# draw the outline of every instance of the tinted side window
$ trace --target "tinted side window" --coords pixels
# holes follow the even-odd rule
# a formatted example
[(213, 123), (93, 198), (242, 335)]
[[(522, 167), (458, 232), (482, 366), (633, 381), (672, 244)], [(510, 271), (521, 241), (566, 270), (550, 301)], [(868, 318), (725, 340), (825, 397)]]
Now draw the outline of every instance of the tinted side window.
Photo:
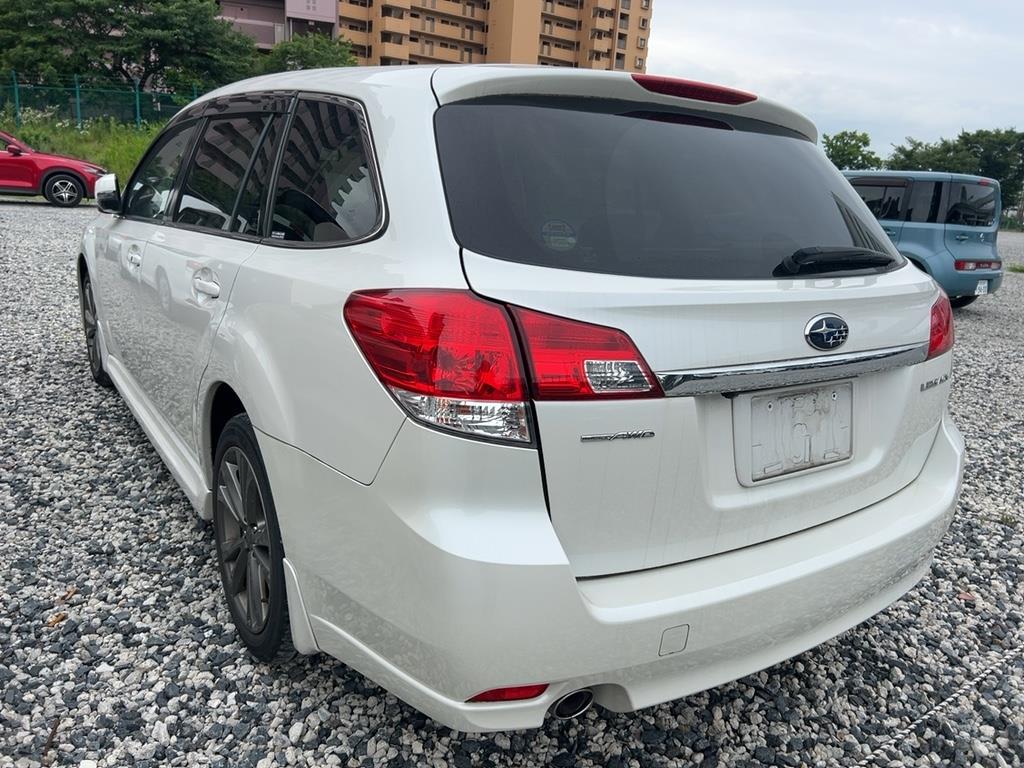
[(287, 139), (274, 197), (270, 237), (280, 240), (313, 243), (342, 243), (366, 237), (378, 226), (382, 211), (372, 176), (358, 116), (353, 110), (333, 102), (302, 99), (298, 104)]
[(269, 118), (265, 115), (240, 115), (228, 118), (213, 119), (208, 122), (185, 180), (177, 213), (173, 219), (177, 222), (218, 230), (226, 230), (231, 221), (238, 193)]
[(885, 189), (878, 218), (882, 220), (898, 220), (905, 189), (903, 186), (887, 186)]
[(196, 127), (196, 123), (189, 123), (169, 130), (158, 138), (154, 149), (146, 158), (134, 177), (125, 208), (126, 215), (155, 219), (161, 219), (167, 211), (170, 195), (179, 169)]
[(855, 185), (855, 189), (870, 211), (877, 218), (881, 218), (882, 208), (885, 195), (885, 187), (872, 185)]
[(237, 210), (230, 230), (242, 234), (258, 236), (262, 235), (262, 226), (265, 198), (285, 118), (283, 115), (274, 115), (254, 158), (237, 205)]
[(949, 203), (946, 215), (946, 223), (967, 226), (989, 227), (994, 223), (999, 190), (998, 186), (973, 183), (955, 182), (951, 184)]
[(905, 216), (905, 220), (909, 222), (926, 223), (937, 223), (939, 215), (943, 184), (942, 182), (922, 181), (914, 181), (909, 195)]

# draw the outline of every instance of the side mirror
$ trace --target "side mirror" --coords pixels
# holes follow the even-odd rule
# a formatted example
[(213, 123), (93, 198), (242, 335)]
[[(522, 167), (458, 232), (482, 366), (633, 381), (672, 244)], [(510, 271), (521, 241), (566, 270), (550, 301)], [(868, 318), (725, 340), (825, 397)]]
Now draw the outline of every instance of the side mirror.
[(9, 143), (7, 147), (7, 151), (10, 155), (15, 157), (19, 156), (23, 154), (22, 148), (18, 145), (13, 143)]
[(101, 177), (96, 181), (95, 188), (95, 197), (97, 206), (100, 212), (106, 213), (117, 214), (121, 213), (121, 196), (118, 181), (115, 173), (109, 173)]

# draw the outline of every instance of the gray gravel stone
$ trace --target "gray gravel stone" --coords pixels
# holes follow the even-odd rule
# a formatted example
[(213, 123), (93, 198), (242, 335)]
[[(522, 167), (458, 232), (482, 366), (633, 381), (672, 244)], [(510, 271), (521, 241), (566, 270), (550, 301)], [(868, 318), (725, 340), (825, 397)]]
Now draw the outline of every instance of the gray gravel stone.
[[(958, 312), (953, 412), (969, 446), (961, 508), (928, 576), (905, 598), (868, 622), (792, 660), (705, 693), (629, 715), (593, 710), (575, 723), (548, 722), (539, 732), (472, 736), (442, 728), (355, 673), (323, 656), (297, 659), (275, 671), (247, 657), (235, 636), (220, 591), (211, 531), (196, 517), (117, 394), (93, 386), (87, 372), (75, 293), (74, 260), (79, 234), (95, 211), (55, 209), (32, 202), (0, 202), (0, 765), (159, 766), (563, 765), (567, 766), (782, 765), (1018, 765), (1024, 763), (1024, 531), (1022, 478), (1024, 419), (1024, 275), (1008, 273), (1002, 291)], [(1003, 233), (999, 243), (1006, 263), (1024, 263), (1024, 236)]]

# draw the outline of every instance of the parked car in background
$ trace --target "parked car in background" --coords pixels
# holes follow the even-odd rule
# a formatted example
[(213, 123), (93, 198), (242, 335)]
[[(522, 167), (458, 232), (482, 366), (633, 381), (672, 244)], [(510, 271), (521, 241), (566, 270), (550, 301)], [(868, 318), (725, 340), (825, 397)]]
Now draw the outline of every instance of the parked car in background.
[(72, 207), (77, 205), (85, 198), (94, 198), (95, 181), (107, 171), (96, 164), (68, 157), (40, 152), (33, 149), (10, 134), (0, 131), (0, 194), (31, 195), (43, 195), (51, 204), (62, 207)]
[(274, 74), (225, 87), (188, 106), (168, 123), (122, 192), (112, 175), (96, 186), (101, 215), (86, 229), (77, 263), (87, 350), (94, 380), (115, 385), (201, 516), (212, 521), (225, 596), (240, 637), (257, 658), (270, 661), (291, 650), (330, 653), (446, 725), (465, 731), (525, 728), (580, 714), (593, 702), (623, 712), (677, 698), (754, 672), (822, 642), (880, 611), (920, 580), (954, 512), (963, 466), (964, 443), (948, 412), (954, 326), (947, 296), (900, 255), (853, 189), (816, 147), (816, 129), (805, 117), (753, 94), (685, 80), (574, 68), (470, 66), (364, 67)]
[(996, 249), (1001, 207), (1000, 187), (996, 180), (972, 175), (917, 171), (887, 171), (848, 171), (844, 173), (902, 254), (934, 278), (950, 298), (953, 307), (961, 307), (998, 290), (1003, 278), (1002, 262)]

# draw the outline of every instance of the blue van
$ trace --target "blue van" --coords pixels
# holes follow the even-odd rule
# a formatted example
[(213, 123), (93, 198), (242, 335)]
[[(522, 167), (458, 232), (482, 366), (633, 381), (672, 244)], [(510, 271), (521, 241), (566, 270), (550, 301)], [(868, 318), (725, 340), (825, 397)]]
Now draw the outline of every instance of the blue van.
[(1001, 207), (1000, 187), (996, 180), (970, 175), (936, 172), (887, 170), (883, 171), (849, 171), (843, 172), (902, 254), (931, 276), (945, 290), (955, 308), (972, 303), (979, 296), (994, 293), (1000, 286), (1004, 275), (996, 244)]

